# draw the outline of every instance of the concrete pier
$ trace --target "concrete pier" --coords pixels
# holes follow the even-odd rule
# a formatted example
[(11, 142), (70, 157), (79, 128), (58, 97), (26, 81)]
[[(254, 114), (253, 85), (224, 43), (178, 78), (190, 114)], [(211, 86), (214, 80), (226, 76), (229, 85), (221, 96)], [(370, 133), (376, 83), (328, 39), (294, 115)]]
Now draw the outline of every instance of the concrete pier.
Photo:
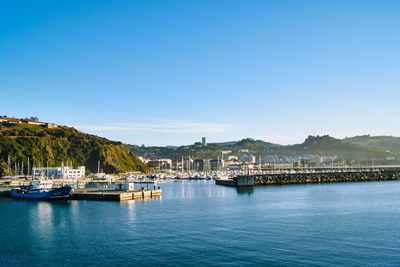
[[(126, 191), (119, 191), (108, 189), (103, 189), (88, 188), (84, 189), (75, 189), (71, 194), (69, 199), (74, 200), (85, 200), (108, 201), (118, 201), (139, 200), (153, 198), (161, 197), (162, 193), (161, 189), (142, 190)], [(11, 187), (2, 187), (0, 190), (0, 197), (11, 197)]]
[(254, 176), (249, 175), (247, 176), (243, 175), (245, 176), (237, 176), (231, 179), (217, 179), (216, 182), (217, 185), (235, 186), (240, 187), (249, 186), (253, 186), (254, 184)]
[(143, 190), (125, 191), (119, 191), (104, 189), (89, 189), (77, 189), (72, 192), (70, 199), (81, 200), (93, 200), (118, 201), (139, 200), (158, 197), (162, 196), (162, 190), (160, 189)]

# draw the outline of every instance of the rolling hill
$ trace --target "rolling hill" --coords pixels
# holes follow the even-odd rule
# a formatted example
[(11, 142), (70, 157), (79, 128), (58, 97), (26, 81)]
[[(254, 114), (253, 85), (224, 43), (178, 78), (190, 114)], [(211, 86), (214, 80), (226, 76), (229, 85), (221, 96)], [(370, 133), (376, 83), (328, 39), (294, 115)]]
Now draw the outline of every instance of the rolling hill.
[(10, 159), (13, 171), (15, 162), (24, 163), (25, 174), (27, 170), (27, 161), (29, 156), (30, 162), (30, 167), (34, 164), (38, 166), (46, 166), (48, 161), (48, 166), (60, 166), (62, 162), (72, 162), (74, 167), (81, 165), (86, 166), (87, 172), (97, 172), (97, 163), (100, 159), (102, 170), (107, 173), (115, 173), (131, 171), (146, 171), (147, 167), (130, 151), (119, 142), (112, 141), (96, 136), (83, 133), (73, 128), (62, 126), (51, 129), (40, 126), (21, 123), (15, 124), (10, 124), (2, 123), (0, 126), (0, 176), (7, 175), (8, 165), (8, 156)]

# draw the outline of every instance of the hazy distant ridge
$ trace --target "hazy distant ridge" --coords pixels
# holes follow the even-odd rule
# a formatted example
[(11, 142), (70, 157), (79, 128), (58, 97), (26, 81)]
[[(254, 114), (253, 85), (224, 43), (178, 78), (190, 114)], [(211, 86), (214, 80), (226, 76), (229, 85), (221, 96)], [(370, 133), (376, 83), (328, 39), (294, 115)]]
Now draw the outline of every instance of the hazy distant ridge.
[(288, 145), (281, 145), (254, 139), (248, 138), (239, 141), (235, 141), (216, 143), (211, 143), (204, 147), (199, 145), (193, 145), (174, 147), (147, 147), (132, 145), (127, 145), (131, 150), (139, 156), (154, 158), (170, 158), (174, 160), (178, 160), (189, 155), (193, 158), (215, 158), (220, 157), (222, 151), (231, 151), (228, 155), (233, 155), (238, 156), (246, 154), (252, 154), (256, 156), (274, 155), (281, 156), (298, 156), (310, 154), (324, 156), (337, 156), (339, 160), (348, 161), (369, 162), (373, 160), (384, 163), (389, 159), (395, 158), (397, 160), (400, 156), (400, 137), (376, 136), (377, 137), (366, 136), (358, 136), (344, 139), (342, 140), (326, 135), (324, 136), (309, 136), (302, 144)]

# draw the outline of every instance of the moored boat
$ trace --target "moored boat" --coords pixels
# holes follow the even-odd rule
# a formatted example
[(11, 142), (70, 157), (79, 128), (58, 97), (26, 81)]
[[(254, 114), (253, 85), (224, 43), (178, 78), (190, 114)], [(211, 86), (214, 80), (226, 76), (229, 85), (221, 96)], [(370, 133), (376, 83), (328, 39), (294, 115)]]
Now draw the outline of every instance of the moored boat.
[(66, 185), (58, 187), (53, 188), (53, 184), (51, 180), (33, 180), (29, 186), (24, 186), (17, 188), (12, 189), (11, 192), (12, 197), (16, 198), (35, 199), (56, 199), (69, 198), (70, 195), (75, 186), (71, 185)]

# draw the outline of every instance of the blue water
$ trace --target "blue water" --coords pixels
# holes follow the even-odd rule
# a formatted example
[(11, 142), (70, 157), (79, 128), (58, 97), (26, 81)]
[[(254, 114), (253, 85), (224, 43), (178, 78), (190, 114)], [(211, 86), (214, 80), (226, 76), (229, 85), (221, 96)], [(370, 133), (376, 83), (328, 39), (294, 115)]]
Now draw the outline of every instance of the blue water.
[(381, 182), (258, 187), (243, 190), (215, 185), (212, 181), (206, 182), (162, 183), (163, 198), (143, 201), (131, 201), (127, 203), (79, 201), (53, 202), (0, 199), (0, 218), (1, 224), (0, 247), (0, 265), (44, 266), (48, 265), (113, 266), (144, 266), (167, 265), (171, 266), (194, 265), (209, 265), (228, 266), (235, 265), (336, 266), (351, 266), (364, 265), (387, 266), (400, 264), (400, 181)]

